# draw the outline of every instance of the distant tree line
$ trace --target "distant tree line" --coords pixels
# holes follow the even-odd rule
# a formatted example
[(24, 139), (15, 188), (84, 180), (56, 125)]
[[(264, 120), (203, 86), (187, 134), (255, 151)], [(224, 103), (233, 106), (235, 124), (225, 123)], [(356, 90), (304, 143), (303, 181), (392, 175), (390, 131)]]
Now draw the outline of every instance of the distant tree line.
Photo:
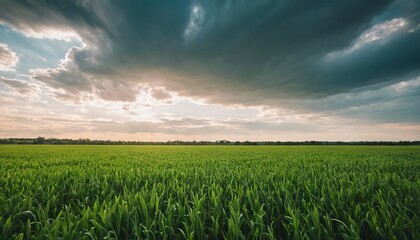
[(62, 145), (374, 145), (397, 146), (420, 145), (420, 141), (352, 141), (348, 142), (340, 141), (230, 141), (226, 140), (210, 141), (178, 141), (180, 140), (162, 142), (148, 141), (122, 141), (100, 140), (93, 140), (80, 138), (78, 139), (67, 139), (50, 138), (38, 137), (36, 138), (6, 138), (0, 139), (0, 144), (39, 144)]

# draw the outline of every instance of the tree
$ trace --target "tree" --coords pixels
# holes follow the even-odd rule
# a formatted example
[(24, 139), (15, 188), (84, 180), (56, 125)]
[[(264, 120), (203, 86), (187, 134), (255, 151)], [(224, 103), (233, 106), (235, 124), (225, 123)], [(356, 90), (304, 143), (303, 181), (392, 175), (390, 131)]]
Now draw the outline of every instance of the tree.
[(44, 144), (45, 138), (40, 136), (38, 137), (37, 137), (34, 143), (35, 144)]

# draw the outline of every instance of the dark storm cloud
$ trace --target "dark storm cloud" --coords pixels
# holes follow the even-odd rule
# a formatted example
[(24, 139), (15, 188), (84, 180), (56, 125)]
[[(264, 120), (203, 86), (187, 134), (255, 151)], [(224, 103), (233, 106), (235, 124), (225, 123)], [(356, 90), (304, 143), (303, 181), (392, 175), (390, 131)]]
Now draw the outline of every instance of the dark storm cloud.
[(420, 39), (420, 31), (416, 31), (411, 33), (402, 34), (387, 42), (382, 43), (378, 46), (374, 43), (369, 43), (364, 47), (339, 59), (329, 62), (320, 72), (324, 77), (319, 79), (318, 87), (321, 91), (325, 88), (332, 93), (351, 90), (351, 89), (368, 85), (396, 81), (408, 80), (420, 74), (420, 46), (418, 43)]
[(105, 12), (102, 5), (95, 1), (73, 0), (56, 1), (54, 0), (41, 0), (37, 1), (23, 0), (4, 0), (0, 2), (0, 21), (11, 25), (12, 27), (29, 35), (36, 35), (48, 29), (52, 29), (64, 31), (75, 31), (80, 33), (85, 32), (84, 37), (85, 42), (93, 38), (88, 38), (88, 32), (93, 33), (106, 32), (110, 33), (107, 29), (111, 28), (103, 20)]
[(285, 104), (291, 107), (307, 111), (312, 111), (329, 116), (333, 115), (348, 119), (363, 119), (372, 121), (376, 123), (416, 123), (420, 122), (420, 111), (416, 110), (420, 108), (420, 76), (418, 78), (398, 83), (377, 89), (338, 94), (333, 96), (322, 99), (289, 101)]
[[(143, 83), (154, 85), (189, 96), (204, 98), (211, 102), (245, 104), (279, 104), (285, 99), (318, 99), (372, 85), (389, 84), (419, 76), (420, 60), (419, 2), (409, 0), (376, 0), (367, 2), (363, 0), (335, 1), (269, 1), (126, 1), (95, 2), (83, 1), (1, 1), (0, 6), (0, 20), (22, 31), (29, 30), (35, 31), (48, 27), (76, 31), (87, 45), (83, 50), (84, 54), (71, 59), (73, 63), (53, 69), (35, 72), (34, 78), (55, 87), (63, 88), (73, 93), (80, 91), (96, 91), (101, 98), (128, 101), (135, 99), (136, 91), (125, 91)], [(114, 84), (103, 84), (103, 82), (115, 82), (125, 87), (119, 93)], [(383, 32), (374, 32), (376, 24), (383, 24)], [(392, 20), (398, 18), (401, 25), (394, 26)], [(373, 40), (368, 37), (372, 35), (379, 35)], [(328, 61), (328, 56), (335, 56), (332, 61)], [(109, 95), (115, 88), (118, 93)]]

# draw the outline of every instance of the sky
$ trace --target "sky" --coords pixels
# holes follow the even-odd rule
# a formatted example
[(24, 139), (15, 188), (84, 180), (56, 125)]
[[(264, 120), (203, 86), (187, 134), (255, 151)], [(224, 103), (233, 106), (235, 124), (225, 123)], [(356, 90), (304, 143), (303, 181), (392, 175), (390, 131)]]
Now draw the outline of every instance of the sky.
[(79, 138), (146, 141), (192, 140), (271, 141), (387, 141), (420, 140), (420, 2), (416, 0), (320, 0), (265, 0), (255, 1), (233, 0), (123, 0), (117, 1), (57, 0), (0, 0), (0, 138), (29, 137)]

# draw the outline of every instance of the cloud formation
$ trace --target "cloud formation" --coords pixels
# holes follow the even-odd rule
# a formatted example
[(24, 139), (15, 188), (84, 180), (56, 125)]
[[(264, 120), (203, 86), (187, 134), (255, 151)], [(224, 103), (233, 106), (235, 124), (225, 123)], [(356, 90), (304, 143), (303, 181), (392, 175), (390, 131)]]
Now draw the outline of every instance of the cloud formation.
[(17, 54), (10, 49), (7, 44), (1, 43), (0, 44), (0, 71), (15, 71), (15, 68), (17, 64), (19, 61)]
[[(114, 1), (62, 0), (58, 1), (0, 0), (0, 32), (6, 33), (0, 39), (0, 64), (0, 102), (10, 104), (24, 104), (16, 96), (36, 91), (39, 97), (31, 107), (5, 107), (11, 118), (21, 116), (21, 123), (32, 121), (31, 117), (18, 115), (29, 110), (35, 115), (48, 111), (60, 115), (75, 112), (81, 124), (66, 122), (62, 124), (74, 126), (74, 131), (94, 133), (155, 134), (162, 136), (198, 136), (231, 134), (229, 136), (265, 136), (269, 133), (277, 134), (299, 132), (333, 134), (341, 131), (357, 138), (356, 132), (340, 129), (348, 127), (356, 131), (358, 123), (367, 132), (371, 132), (370, 139), (389, 136), (378, 132), (397, 126), (406, 132), (419, 130), (420, 86), (420, 2), (416, 0), (377, 0), (311, 1), (273, 0), (251, 1), (234, 0), (226, 1), (197, 0), (175, 1), (168, 0)], [(417, 132), (410, 135), (410, 139), (420, 136)], [(376, 130), (367, 130), (370, 125), (377, 126)], [(47, 121), (60, 123), (62, 119)], [(63, 130), (57, 127), (56, 134)]]
[(374, 123), (420, 123), (420, 112), (416, 110), (420, 108), (420, 77), (397, 83), (377, 89), (368, 89), (334, 95), (326, 98), (313, 100), (299, 100), (287, 102), (287, 105), (292, 106), (297, 109), (304, 109), (307, 111), (312, 111), (329, 115), (339, 116), (344, 118), (364, 120)]
[(14, 79), (10, 79), (4, 78), (0, 76), (0, 84), (4, 85), (12, 89), (12, 90), (21, 94), (25, 94), (30, 92), (34, 90), (35, 87), (31, 84), (30, 83), (19, 80)]
[[(1, 115), (0, 119), (3, 124), (2, 137), (24, 137), (41, 135), (49, 137), (74, 138), (108, 139), (119, 140), (123, 139), (130, 140), (156, 141), (179, 140), (220, 140), (223, 135), (224, 139), (235, 140), (279, 141), (326, 140), (332, 141), (373, 140), (388, 140), (393, 141), (408, 140), (415, 140), (419, 138), (420, 126), (411, 124), (366, 124), (338, 119), (324, 126), (315, 121), (310, 123), (297, 122), (293, 123), (284, 123), (260, 121), (251, 121), (235, 119), (220, 121), (205, 119), (183, 118), (177, 119), (164, 119), (158, 122), (140, 121), (128, 121), (124, 122), (97, 120), (77, 120), (53, 117), (31, 116), (19, 116)], [(22, 129), (17, 135), (16, 128)]]
[[(153, 1), (127, 1), (92, 3), (85, 1), (63, 1), (59, 4), (55, 2), (6, 1), (2, 3), (1, 21), (29, 34), (51, 29), (76, 33), (86, 44), (82, 57), (68, 59), (73, 62), (49, 70), (40, 76), (41, 71), (34, 72), (34, 78), (39, 79), (54, 87), (61, 87), (74, 94), (75, 85), (81, 86), (80, 91), (94, 91), (99, 88), (99, 96), (107, 99), (129, 101), (135, 99), (136, 91), (112, 95), (100, 93), (111, 87), (115, 84), (98, 84), (102, 81), (112, 81), (126, 90), (141, 84), (158, 85), (185, 95), (202, 98), (215, 102), (229, 103), (260, 104), (278, 102), (285, 98), (321, 98), (372, 85), (393, 83), (409, 79), (418, 75), (420, 67), (420, 41), (418, 2), (409, 0), (403, 1), (379, 0), (368, 3), (364, 1), (325, 1), (319, 2), (271, 1), (267, 0), (250, 3), (239, 1), (216, 2), (212, 1), (157, 2)], [(77, 83), (70, 83), (68, 77), (77, 78)], [(76, 50), (70, 49), (68, 55)], [(335, 61), (327, 61), (333, 57)], [(69, 72), (77, 76), (69, 76)]]

